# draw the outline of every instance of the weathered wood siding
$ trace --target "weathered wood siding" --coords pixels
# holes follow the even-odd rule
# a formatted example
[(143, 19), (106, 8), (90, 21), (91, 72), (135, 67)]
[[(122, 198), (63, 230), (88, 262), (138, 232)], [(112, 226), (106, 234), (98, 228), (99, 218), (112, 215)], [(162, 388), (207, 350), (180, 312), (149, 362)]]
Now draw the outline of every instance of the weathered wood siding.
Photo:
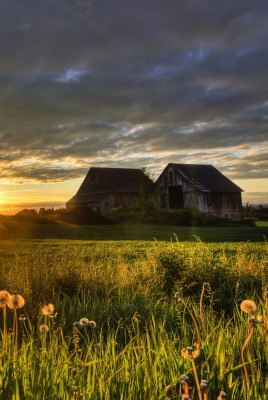
[[(160, 177), (158, 181), (160, 200), (160, 206), (164, 208), (194, 208), (201, 212), (206, 213), (224, 218), (228, 218), (234, 220), (241, 220), (242, 206), (241, 193), (213, 193), (209, 191), (205, 192), (201, 191), (195, 186), (181, 175), (173, 168), (169, 165)], [(176, 203), (174, 200), (175, 187), (181, 188), (181, 194), (177, 192), (178, 197)]]
[(110, 193), (112, 194), (107, 194), (104, 199), (100, 202), (100, 210), (101, 214), (105, 215), (108, 212), (113, 208), (122, 207), (128, 207), (132, 205), (135, 201), (137, 201), (138, 197), (137, 193)]

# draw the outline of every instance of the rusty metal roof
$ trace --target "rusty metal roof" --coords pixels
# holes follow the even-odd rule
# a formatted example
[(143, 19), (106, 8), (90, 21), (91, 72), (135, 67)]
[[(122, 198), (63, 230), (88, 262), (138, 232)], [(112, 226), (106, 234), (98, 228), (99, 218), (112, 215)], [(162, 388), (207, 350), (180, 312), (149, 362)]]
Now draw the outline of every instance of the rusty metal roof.
[(243, 190), (235, 184), (214, 167), (211, 165), (187, 164), (182, 164), (170, 163), (169, 165), (171, 166), (187, 180), (191, 183), (202, 192), (218, 192), (216, 193), (228, 192), (232, 193), (237, 192), (242, 192)]

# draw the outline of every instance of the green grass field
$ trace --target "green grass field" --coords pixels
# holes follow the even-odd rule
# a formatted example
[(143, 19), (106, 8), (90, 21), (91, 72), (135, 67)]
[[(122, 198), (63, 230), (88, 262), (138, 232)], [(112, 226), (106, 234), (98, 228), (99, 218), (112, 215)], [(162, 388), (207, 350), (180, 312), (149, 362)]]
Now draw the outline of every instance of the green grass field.
[[(265, 399), (268, 387), (267, 367), (268, 357), (268, 311), (266, 294), (268, 279), (267, 242), (260, 237), (259, 241), (242, 241), (236, 242), (220, 241), (212, 243), (212, 234), (217, 235), (217, 229), (210, 231), (211, 244), (193, 236), (196, 232), (188, 230), (192, 242), (175, 238), (172, 227), (164, 231), (164, 241), (149, 238), (152, 232), (161, 234), (161, 228), (146, 227), (139, 237), (149, 235), (147, 240), (127, 240), (127, 227), (117, 226), (117, 240), (103, 240), (108, 227), (97, 227), (94, 240), (81, 240), (81, 232), (93, 235), (95, 227), (73, 227), (65, 227), (65, 234), (76, 233), (75, 240), (55, 239), (24, 239), (34, 234), (32, 229), (19, 234), (20, 240), (0, 240), (0, 290), (16, 291), (25, 298), (25, 305), (18, 309), (9, 309), (0, 293), (0, 327), (1, 331), (0, 352), (0, 399), (52, 400), (71, 399), (95, 400), (106, 399), (134, 400), (179, 399), (187, 392), (187, 384), (181, 382), (181, 375), (188, 375), (193, 387), (190, 397), (198, 400), (217, 399), (221, 392), (225, 392), (228, 399)], [(257, 303), (252, 322), (248, 321), (248, 315), (239, 309), (243, 299), (252, 299)], [(55, 313), (44, 314), (42, 308), (50, 303), (54, 305)], [(92, 325), (79, 323), (82, 317), (97, 323)], [(201, 388), (201, 379), (208, 380), (208, 388)], [(128, 232), (132, 235), (138, 227), (134, 226)], [(46, 226), (43, 233), (48, 234), (50, 227)], [(173, 297), (178, 291), (180, 299)]]
[(87, 225), (49, 224), (44, 224), (28, 223), (8, 221), (9, 222), (0, 222), (0, 239), (64, 239), (87, 240), (143, 240), (150, 241), (155, 239), (160, 240), (169, 241), (176, 236), (179, 241), (195, 241), (197, 236), (204, 242), (233, 242), (242, 241), (263, 242), (268, 236), (268, 222), (258, 222), (258, 226), (251, 226), (243, 225), (224, 227), (192, 227), (164, 226), (141, 224), (131, 224), (101, 225)]

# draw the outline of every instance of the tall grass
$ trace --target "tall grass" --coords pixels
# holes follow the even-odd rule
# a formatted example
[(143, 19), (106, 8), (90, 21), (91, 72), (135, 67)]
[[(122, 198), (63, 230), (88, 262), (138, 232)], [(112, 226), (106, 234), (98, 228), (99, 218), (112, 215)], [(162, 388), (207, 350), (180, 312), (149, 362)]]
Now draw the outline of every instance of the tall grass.
[[(25, 306), (17, 311), (17, 320), (14, 328), (14, 311), (8, 309), (0, 316), (1, 339), (0, 344), (0, 399), (156, 399), (181, 399), (185, 392), (181, 376), (186, 375), (192, 383), (191, 398), (216, 399), (221, 393), (226, 393), (228, 399), (265, 399), (268, 387), (267, 368), (268, 355), (267, 346), (267, 299), (263, 297), (267, 283), (267, 242), (256, 244), (249, 243), (209, 245), (197, 240), (195, 244), (180, 243), (176, 241), (170, 243), (120, 242), (73, 242), (41, 241), (7, 242), (0, 244), (0, 276), (2, 288), (12, 292), (16, 290), (25, 298)], [(258, 312), (263, 318), (263, 324), (249, 322), (246, 314), (241, 311), (239, 303), (246, 298), (254, 299), (258, 306)], [(96, 328), (89, 325), (80, 326), (81, 317), (96, 321)], [(43, 313), (50, 302), (54, 305), (54, 310), (49, 306), (50, 313)], [(241, 358), (241, 352), (252, 330), (252, 334)], [(207, 381), (207, 386), (201, 387), (202, 380)], [(180, 303), (174, 295), (179, 292)], [(40, 330), (41, 325), (45, 325), (49, 328)], [(15, 328), (17, 335), (13, 340)]]
[[(215, 315), (211, 309), (204, 309), (204, 321), (208, 329), (207, 335), (201, 328), (200, 352), (192, 363), (191, 357), (186, 357), (183, 349), (197, 346), (197, 331), (188, 310), (191, 310), (200, 328), (199, 305), (190, 299), (184, 299), (185, 304), (177, 303), (176, 299), (172, 300), (172, 305), (176, 310), (176, 319), (172, 330), (167, 329), (166, 314), (156, 320), (152, 312), (146, 323), (140, 320), (140, 315), (136, 312), (128, 323), (119, 319), (115, 325), (108, 322), (99, 326), (97, 318), (97, 327), (73, 325), (65, 320), (68, 313), (78, 320), (83, 315), (77, 305), (87, 303), (87, 295), (83, 294), (70, 301), (64, 297), (60, 300), (55, 297), (55, 305), (58, 315), (48, 322), (49, 331), (41, 332), (27, 321), (25, 325), (19, 327), (21, 334), (19, 348), (14, 351), (9, 338), (7, 351), (0, 354), (0, 399), (7, 399), (123, 399), (161, 399), (182, 398), (181, 375), (188, 375), (193, 387), (191, 398), (198, 399), (198, 386), (196, 380), (200, 383), (204, 378), (208, 383), (208, 393), (211, 399), (216, 398), (221, 391), (225, 391), (229, 399), (264, 399), (267, 392), (267, 332), (257, 325), (251, 339), (251, 345), (246, 354), (246, 361), (249, 383), (245, 377), (240, 353), (248, 334), (248, 320), (237, 307), (232, 318)], [(39, 325), (44, 324), (45, 316), (40, 315)], [(259, 301), (259, 308), (265, 308), (265, 302)], [(87, 317), (92, 317), (88, 311)], [(196, 371), (195, 377), (193, 365)]]

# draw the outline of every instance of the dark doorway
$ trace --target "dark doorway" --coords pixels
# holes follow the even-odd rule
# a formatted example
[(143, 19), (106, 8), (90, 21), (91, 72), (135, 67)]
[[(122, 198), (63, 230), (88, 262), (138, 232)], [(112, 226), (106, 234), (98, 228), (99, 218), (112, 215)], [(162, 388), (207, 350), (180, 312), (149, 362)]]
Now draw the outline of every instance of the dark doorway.
[(184, 204), (183, 195), (182, 186), (170, 186), (168, 187), (169, 201), (169, 208), (172, 209), (184, 208)]

